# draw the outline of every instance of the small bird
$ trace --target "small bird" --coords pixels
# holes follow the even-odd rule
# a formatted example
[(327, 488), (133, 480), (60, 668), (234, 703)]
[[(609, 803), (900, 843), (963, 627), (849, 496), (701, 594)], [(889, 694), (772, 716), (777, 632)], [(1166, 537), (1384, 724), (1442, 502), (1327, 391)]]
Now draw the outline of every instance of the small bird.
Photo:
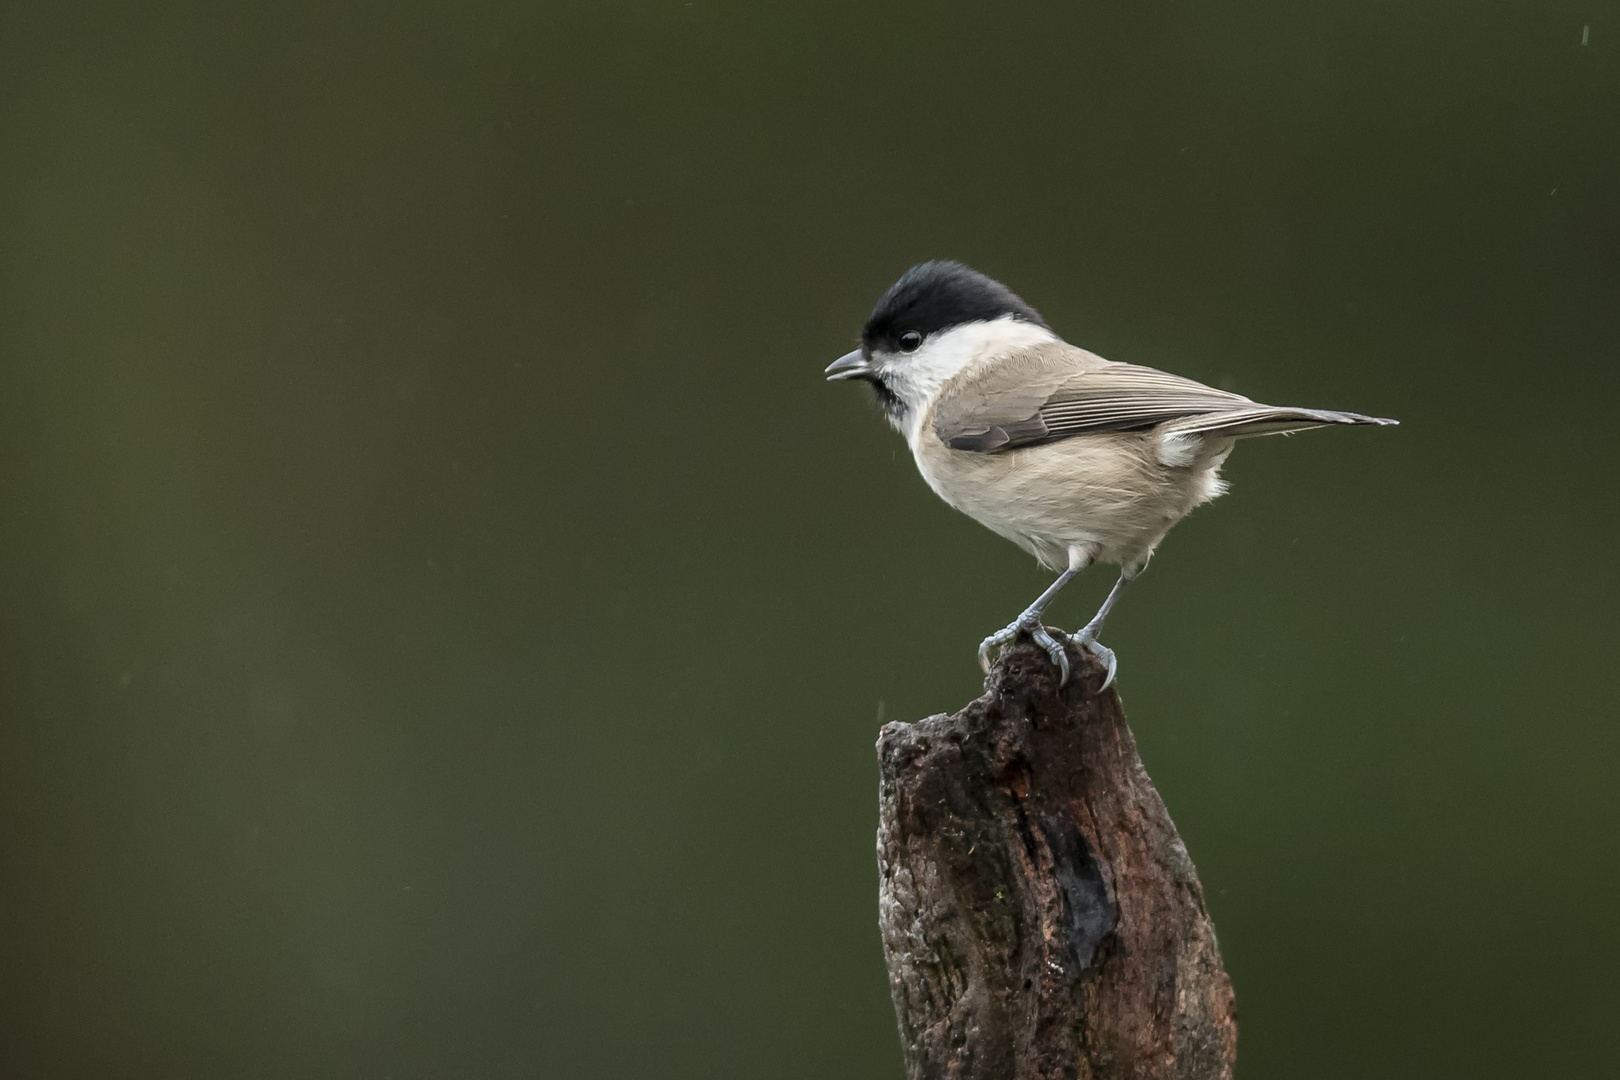
[(880, 298), (862, 332), (861, 345), (826, 368), (827, 379), (868, 381), (892, 425), (906, 438), (922, 477), (945, 502), (1022, 547), (1059, 576), (1016, 620), (980, 643), (978, 660), (988, 672), (992, 651), (1027, 633), (1048, 653), (1066, 684), (1070, 670), (1065, 646), (1043, 625), (1042, 612), (1069, 580), (1096, 561), (1120, 566), (1119, 577), (1094, 618), (1069, 638), (1107, 664), (1103, 690), (1114, 681), (1118, 660), (1097, 638), (1125, 586), (1143, 570), (1156, 547), (1183, 516), (1226, 490), (1218, 472), (1239, 438), (1297, 431), (1327, 425), (1394, 425), (1397, 421), (1344, 412), (1270, 406), (1152, 368), (1110, 361), (1062, 340), (1032, 307), (1004, 285), (955, 261), (929, 261), (911, 268)]

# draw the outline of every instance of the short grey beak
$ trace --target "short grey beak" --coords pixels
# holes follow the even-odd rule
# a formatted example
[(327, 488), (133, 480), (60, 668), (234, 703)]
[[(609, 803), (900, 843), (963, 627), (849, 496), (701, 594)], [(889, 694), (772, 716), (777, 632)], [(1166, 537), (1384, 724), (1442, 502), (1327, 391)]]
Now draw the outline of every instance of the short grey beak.
[(828, 381), (844, 380), (866, 376), (870, 371), (861, 349), (855, 349), (835, 361), (824, 370)]

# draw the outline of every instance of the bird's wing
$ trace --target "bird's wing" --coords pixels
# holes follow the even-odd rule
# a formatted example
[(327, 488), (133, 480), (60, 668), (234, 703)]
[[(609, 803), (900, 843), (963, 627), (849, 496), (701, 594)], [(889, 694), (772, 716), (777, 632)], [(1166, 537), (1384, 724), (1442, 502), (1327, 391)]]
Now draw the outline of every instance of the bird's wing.
[(945, 387), (935, 407), (934, 430), (939, 439), (955, 449), (988, 452), (1054, 440), (1086, 432), (1140, 430), (1175, 420), (1258, 406), (1249, 399), (1150, 368), (1110, 362), (1081, 349), (1060, 343), (1026, 349), (965, 372)]
[(1356, 414), (1260, 405), (1245, 397), (1147, 367), (1111, 362), (1074, 346), (1058, 343), (1026, 349), (963, 373), (945, 386), (935, 407), (934, 430), (940, 441), (957, 450), (991, 452), (1052, 441), (1087, 432), (1143, 430), (1162, 426), (1167, 435), (1239, 437), (1305, 429), (1326, 424), (1394, 423)]

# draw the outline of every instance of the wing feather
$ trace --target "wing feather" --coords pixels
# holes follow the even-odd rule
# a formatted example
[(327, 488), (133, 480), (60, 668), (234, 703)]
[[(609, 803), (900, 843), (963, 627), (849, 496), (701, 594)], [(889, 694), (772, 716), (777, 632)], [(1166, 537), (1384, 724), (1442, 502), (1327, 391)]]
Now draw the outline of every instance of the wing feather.
[(1112, 362), (1065, 343), (1036, 345), (963, 372), (944, 387), (933, 412), (936, 437), (953, 449), (990, 452), (1037, 444), (1089, 432), (1146, 430), (1163, 426), (1167, 435), (1237, 437), (1303, 429), (1328, 424), (1377, 424), (1394, 423), (1358, 414), (1262, 405), (1239, 395), (1151, 368)]

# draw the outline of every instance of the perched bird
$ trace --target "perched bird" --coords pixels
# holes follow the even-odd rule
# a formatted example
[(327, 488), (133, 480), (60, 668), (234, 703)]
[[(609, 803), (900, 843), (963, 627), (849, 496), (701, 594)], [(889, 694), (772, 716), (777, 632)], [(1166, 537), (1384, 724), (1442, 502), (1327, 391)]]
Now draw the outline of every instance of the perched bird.
[(1060, 576), (1015, 621), (980, 644), (979, 660), (988, 672), (992, 650), (1027, 632), (1047, 652), (1067, 682), (1070, 667), (1064, 645), (1043, 626), (1042, 612), (1065, 584), (1094, 561), (1117, 564), (1121, 574), (1094, 618), (1070, 639), (1107, 663), (1106, 687), (1114, 681), (1118, 662), (1097, 637), (1124, 587), (1142, 571), (1157, 545), (1183, 516), (1226, 490), (1217, 473), (1238, 439), (1332, 425), (1394, 425), (1396, 421), (1351, 413), (1266, 405), (1151, 368), (1106, 360), (1059, 338), (1032, 307), (1004, 285), (955, 261), (931, 261), (910, 268), (878, 301), (855, 349), (826, 368), (827, 379), (870, 382), (890, 422), (906, 438), (923, 478), (944, 501), (1025, 549)]

